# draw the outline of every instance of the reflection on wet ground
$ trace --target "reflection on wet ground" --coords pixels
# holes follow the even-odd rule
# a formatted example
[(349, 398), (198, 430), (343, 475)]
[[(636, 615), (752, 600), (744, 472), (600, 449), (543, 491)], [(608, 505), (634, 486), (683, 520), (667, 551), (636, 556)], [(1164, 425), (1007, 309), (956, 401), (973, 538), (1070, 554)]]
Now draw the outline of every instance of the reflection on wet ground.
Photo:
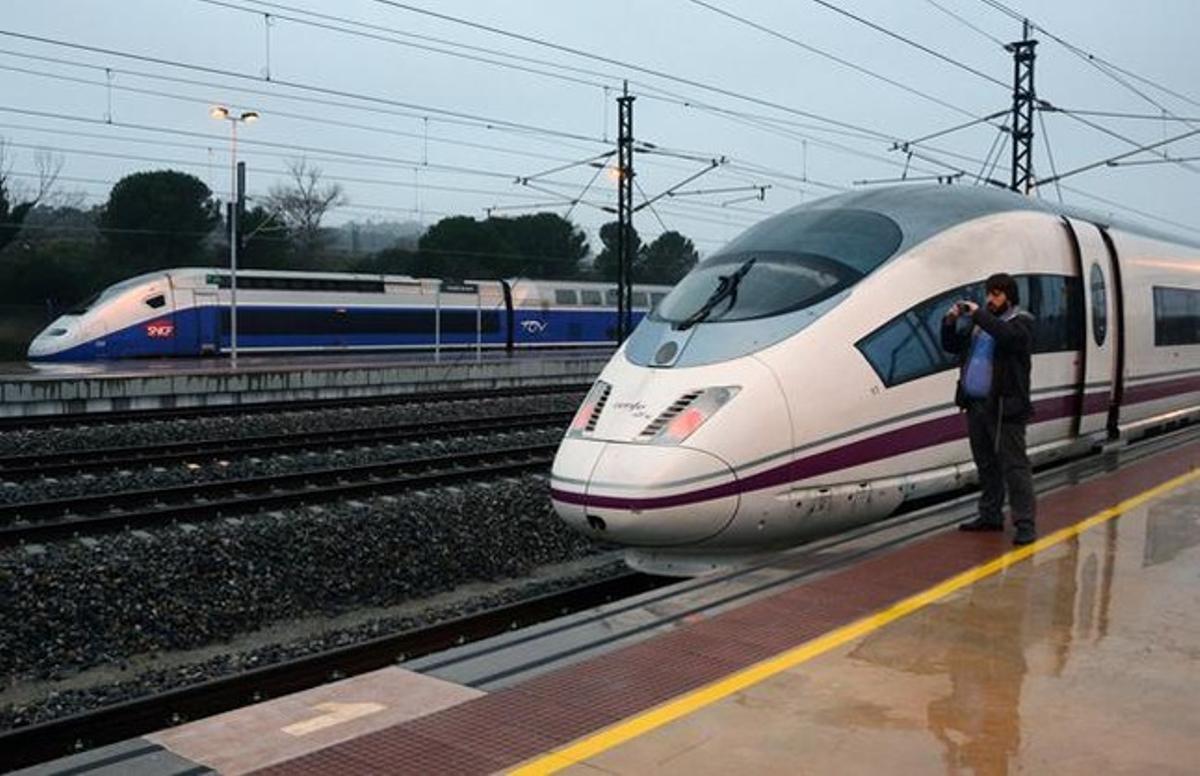
[(1184, 494), (1168, 501), (1160, 508), (1152, 510), (1147, 520), (1145, 548), (1143, 559), (1143, 566), (1151, 566), (1172, 561), (1181, 552), (1200, 544), (1200, 501), (1190, 499)]
[(1192, 484), (1062, 543), (864, 637), (592, 759), (573, 771), (725, 773), (736, 770), (758, 773), (947, 773), (1002, 774), (1018, 772), (1091, 773), (1126, 772), (1193, 773), (1200, 758), (1200, 579), (1200, 484)]

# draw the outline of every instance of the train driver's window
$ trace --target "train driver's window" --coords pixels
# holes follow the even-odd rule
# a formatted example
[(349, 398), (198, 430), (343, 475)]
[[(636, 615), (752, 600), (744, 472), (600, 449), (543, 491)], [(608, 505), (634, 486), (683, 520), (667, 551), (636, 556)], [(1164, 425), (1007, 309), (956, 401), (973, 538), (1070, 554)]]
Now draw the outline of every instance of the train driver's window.
[(590, 306), (598, 306), (602, 305), (602, 297), (600, 291), (596, 290), (582, 290), (581, 293), (582, 304)]
[(143, 301), (149, 307), (155, 309), (161, 308), (166, 304), (164, 295), (158, 294)]
[(936, 345), (937, 351), (936, 361), (938, 368), (952, 368), (955, 364), (955, 357), (940, 348), (940, 334), (942, 321), (947, 311), (954, 302), (961, 300), (971, 300), (980, 305), (983, 301), (983, 290), (981, 284), (975, 283), (946, 292), (917, 306), (914, 311), (922, 323), (925, 332), (930, 341)]
[(573, 289), (555, 289), (555, 303), (559, 305), (578, 305), (577, 292)]
[(925, 332), (921, 321), (914, 312), (908, 311), (857, 343), (858, 347), (888, 388), (938, 371), (943, 361), (940, 354)]

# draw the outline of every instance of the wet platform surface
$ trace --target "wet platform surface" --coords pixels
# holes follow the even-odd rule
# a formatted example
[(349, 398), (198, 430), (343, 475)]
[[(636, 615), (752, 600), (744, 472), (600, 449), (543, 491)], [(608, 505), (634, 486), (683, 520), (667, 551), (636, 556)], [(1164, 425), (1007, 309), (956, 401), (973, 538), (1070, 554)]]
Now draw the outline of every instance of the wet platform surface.
[(1200, 483), (1195, 482), (1093, 528), (844, 645), (564, 770), (572, 774), (669, 772), (694, 774), (897, 773), (1197, 773), (1200, 751)]

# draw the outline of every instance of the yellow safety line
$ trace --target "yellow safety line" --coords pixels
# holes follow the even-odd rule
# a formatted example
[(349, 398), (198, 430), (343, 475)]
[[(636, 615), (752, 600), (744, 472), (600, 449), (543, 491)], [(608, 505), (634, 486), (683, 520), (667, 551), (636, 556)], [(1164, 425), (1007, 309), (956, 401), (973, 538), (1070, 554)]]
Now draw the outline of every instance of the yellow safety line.
[(994, 574), (1160, 496), (1200, 478), (1199, 469), (1164, 483), (1028, 545), (1014, 549), (991, 561), (963, 572), (935, 586), (901, 601), (884, 610), (837, 629), (719, 680), (534, 759), (510, 772), (516, 776), (553, 773), (583, 761), (805, 662), (921, 609), (956, 591)]

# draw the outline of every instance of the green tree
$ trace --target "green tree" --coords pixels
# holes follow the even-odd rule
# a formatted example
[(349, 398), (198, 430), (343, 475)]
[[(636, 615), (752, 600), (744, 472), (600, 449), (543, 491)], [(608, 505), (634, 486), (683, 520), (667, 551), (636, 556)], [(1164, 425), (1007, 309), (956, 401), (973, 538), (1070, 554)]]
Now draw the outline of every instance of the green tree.
[[(593, 273), (598, 279), (616, 282), (617, 278), (617, 262), (619, 230), (619, 224), (615, 220), (602, 225), (599, 234), (603, 247), (593, 263)], [(635, 228), (631, 226), (629, 236), (632, 242), (630, 253), (633, 258), (634, 268), (634, 282), (643, 282), (637, 270), (637, 258), (641, 250), (641, 239)]]
[(419, 241), (419, 258), (412, 263), (411, 274), (440, 277), (467, 278), (495, 278), (519, 276), (545, 278), (574, 278), (583, 274), (582, 262), (588, 251), (586, 234), (571, 222), (553, 213), (538, 213), (511, 218), (490, 217), (482, 221), (466, 216), (456, 216), (443, 219), (426, 231)]
[(634, 273), (637, 282), (675, 285), (697, 262), (699, 255), (692, 241), (677, 231), (666, 231), (641, 251)]
[(100, 216), (99, 225), (104, 234), (110, 262), (125, 268), (122, 274), (131, 275), (155, 269), (194, 263), (202, 254), (202, 248), (213, 229), (220, 221), (219, 208), (207, 186), (195, 176), (172, 170), (134, 173), (123, 178), (114, 186)]
[(578, 277), (583, 273), (582, 262), (588, 251), (587, 234), (571, 222), (553, 213), (538, 213), (509, 218), (489, 218), (487, 222), (501, 235), (504, 242), (518, 259), (502, 262), (512, 268), (509, 274), (540, 278), (567, 279)]
[(430, 277), (463, 278), (497, 278), (515, 274), (512, 269), (520, 262), (514, 248), (492, 219), (481, 221), (469, 216), (454, 216), (444, 218), (429, 228), (418, 243), (419, 256), (413, 263), (411, 274)]

